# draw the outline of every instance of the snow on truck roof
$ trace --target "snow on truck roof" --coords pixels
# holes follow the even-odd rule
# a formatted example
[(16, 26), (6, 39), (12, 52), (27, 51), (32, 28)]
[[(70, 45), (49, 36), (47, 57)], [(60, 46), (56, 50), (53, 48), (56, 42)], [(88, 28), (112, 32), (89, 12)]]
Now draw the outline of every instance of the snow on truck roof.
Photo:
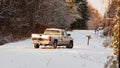
[(46, 28), (46, 30), (53, 30), (64, 31), (63, 29), (53, 28)]

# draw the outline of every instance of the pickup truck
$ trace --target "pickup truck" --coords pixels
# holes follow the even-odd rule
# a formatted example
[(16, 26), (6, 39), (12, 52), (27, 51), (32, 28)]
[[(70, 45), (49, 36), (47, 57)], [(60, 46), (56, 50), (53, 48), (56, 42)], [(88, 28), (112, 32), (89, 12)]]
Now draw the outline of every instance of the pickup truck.
[(70, 36), (70, 34), (66, 34), (68, 33), (66, 31), (62, 29), (52, 28), (47, 28), (46, 30), (45, 28), (44, 34), (32, 34), (31, 37), (32, 41), (34, 45), (34, 48), (39, 48), (39, 46), (48, 46), (46, 45), (52, 46), (55, 50), (57, 47), (58, 46), (66, 46), (66, 48), (73, 48), (73, 40)]

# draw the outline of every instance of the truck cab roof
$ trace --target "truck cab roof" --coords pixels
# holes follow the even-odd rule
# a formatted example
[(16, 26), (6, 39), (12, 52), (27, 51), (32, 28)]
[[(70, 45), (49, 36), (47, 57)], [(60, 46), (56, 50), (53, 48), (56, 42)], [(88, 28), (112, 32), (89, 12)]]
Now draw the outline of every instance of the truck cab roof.
[(48, 28), (45, 30), (53, 30), (64, 31), (63, 29), (53, 28)]

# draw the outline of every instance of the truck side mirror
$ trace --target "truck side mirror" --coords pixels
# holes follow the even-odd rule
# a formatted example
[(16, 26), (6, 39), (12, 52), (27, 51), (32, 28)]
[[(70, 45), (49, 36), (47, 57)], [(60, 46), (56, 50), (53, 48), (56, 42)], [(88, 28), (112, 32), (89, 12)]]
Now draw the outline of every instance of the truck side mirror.
[(67, 34), (67, 36), (71, 36), (71, 34)]

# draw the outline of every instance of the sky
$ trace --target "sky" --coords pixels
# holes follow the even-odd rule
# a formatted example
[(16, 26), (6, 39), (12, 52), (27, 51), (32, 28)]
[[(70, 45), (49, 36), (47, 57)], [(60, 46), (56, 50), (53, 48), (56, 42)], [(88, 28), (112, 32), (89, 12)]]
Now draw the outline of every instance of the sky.
[(94, 8), (98, 10), (98, 11), (101, 15), (103, 17), (105, 12), (106, 12), (108, 5), (109, 0), (88, 0), (89, 4), (90, 2)]

